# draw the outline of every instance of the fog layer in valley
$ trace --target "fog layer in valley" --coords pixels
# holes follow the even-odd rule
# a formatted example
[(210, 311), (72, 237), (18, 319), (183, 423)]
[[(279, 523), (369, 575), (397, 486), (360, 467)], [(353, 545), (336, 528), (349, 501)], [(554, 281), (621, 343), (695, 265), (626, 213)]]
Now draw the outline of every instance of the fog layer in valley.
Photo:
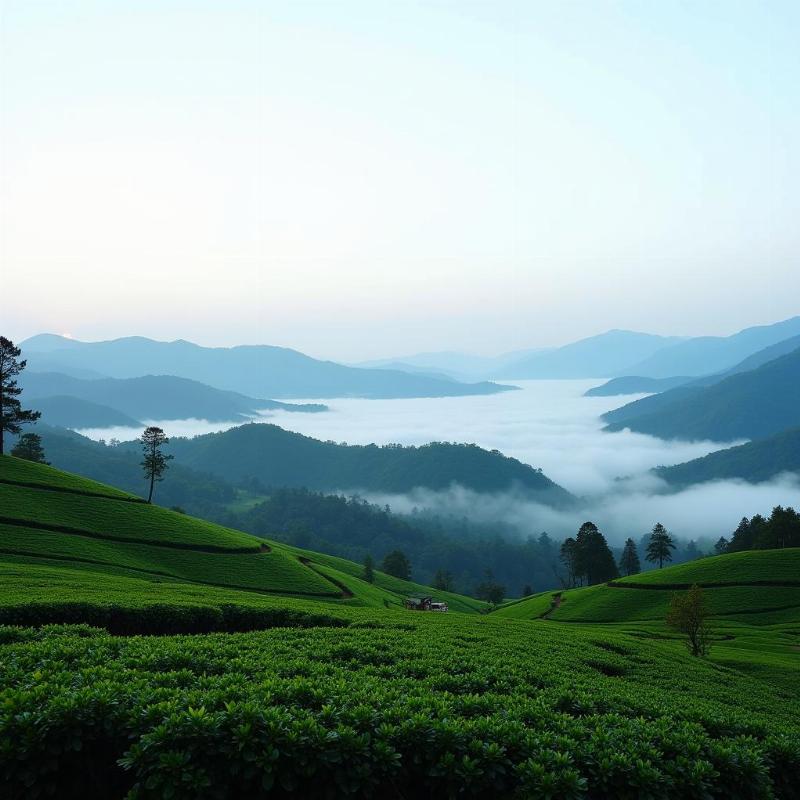
[[(271, 412), (262, 419), (315, 438), (353, 444), (385, 443), (422, 444), (432, 441), (473, 442), (542, 468), (546, 475), (583, 499), (579, 510), (561, 513), (528, 501), (513, 493), (487, 497), (456, 488), (444, 493), (417, 491), (410, 496), (370, 497), (399, 511), (425, 507), (487, 521), (502, 520), (514, 524), (523, 535), (547, 530), (556, 537), (573, 533), (581, 522), (591, 517), (615, 543), (628, 536), (638, 537), (660, 520), (680, 537), (715, 539), (730, 532), (742, 516), (768, 512), (774, 504), (800, 504), (800, 488), (795, 477), (783, 476), (770, 483), (753, 486), (735, 481), (715, 482), (672, 493), (648, 471), (654, 466), (681, 463), (727, 446), (731, 443), (666, 441), (628, 432), (603, 433), (600, 414), (640, 396), (585, 398), (582, 393), (599, 382), (592, 380), (515, 382), (522, 390), (489, 396), (401, 400), (325, 399), (330, 411), (314, 414)], [(235, 425), (186, 420), (159, 423), (170, 436), (185, 436), (223, 429)], [(139, 431), (123, 429), (85, 431), (94, 438), (133, 438)]]

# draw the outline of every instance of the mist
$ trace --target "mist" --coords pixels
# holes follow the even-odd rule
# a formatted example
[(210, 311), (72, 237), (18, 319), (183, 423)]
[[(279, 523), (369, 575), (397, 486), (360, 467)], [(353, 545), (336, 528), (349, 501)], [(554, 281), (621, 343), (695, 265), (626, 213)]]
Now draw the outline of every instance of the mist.
[(586, 498), (574, 509), (563, 511), (532, 502), (516, 491), (486, 495), (455, 486), (443, 493), (419, 489), (406, 495), (359, 493), (368, 502), (389, 506), (395, 512), (405, 514), (422, 509), (437, 514), (468, 518), (475, 522), (491, 525), (500, 523), (517, 531), (522, 538), (545, 531), (557, 540), (575, 534), (582, 523), (588, 520), (595, 522), (612, 546), (621, 546), (627, 537), (637, 540), (651, 530), (655, 522), (662, 522), (677, 538), (696, 541), (710, 547), (721, 536), (729, 538), (741, 518), (759, 513), (767, 516), (775, 505), (797, 505), (800, 500), (800, 477), (787, 473), (768, 483), (750, 484), (743, 481), (718, 481), (700, 484), (678, 492), (671, 492), (664, 482), (654, 476), (651, 480), (625, 481), (603, 495)]
[[(585, 390), (603, 381), (591, 380), (516, 381), (521, 391), (482, 397), (380, 401), (352, 399), (326, 399), (331, 411), (313, 415), (276, 413), (271, 421), (309, 436), (354, 444), (381, 443), (422, 444), (432, 441), (473, 442), (543, 469), (546, 475), (580, 498), (575, 510), (560, 511), (531, 501), (515, 491), (492, 495), (480, 494), (455, 486), (443, 493), (419, 489), (407, 495), (359, 493), (368, 501), (389, 506), (398, 513), (410, 513), (414, 508), (465, 517), (488, 524), (501, 521), (525, 536), (546, 531), (558, 539), (575, 533), (582, 522), (592, 519), (616, 546), (629, 536), (638, 539), (660, 521), (679, 538), (714, 541), (722, 535), (729, 536), (743, 516), (769, 513), (775, 505), (800, 505), (800, 479), (794, 475), (782, 475), (769, 482), (755, 485), (740, 481), (717, 481), (698, 485), (676, 492), (650, 471), (654, 466), (671, 465), (696, 458), (740, 442), (668, 441), (628, 431), (605, 433), (600, 414), (643, 396), (583, 397)], [(343, 491), (353, 493), (355, 487), (342, 487)]]
[[(515, 381), (521, 390), (488, 396), (386, 400), (331, 398), (322, 400), (330, 410), (313, 414), (268, 411), (259, 419), (319, 439), (353, 444), (388, 443), (419, 445), (434, 441), (468, 442), (506, 454), (538, 468), (581, 500), (574, 510), (563, 512), (535, 503), (516, 492), (487, 496), (456, 487), (437, 493), (421, 490), (403, 496), (360, 493), (364, 498), (405, 514), (415, 508), (462, 516), (486, 523), (503, 522), (524, 536), (545, 530), (557, 538), (573, 534), (584, 520), (593, 519), (613, 544), (647, 533), (658, 520), (681, 538), (715, 541), (721, 535), (729, 535), (743, 515), (768, 514), (774, 505), (800, 505), (800, 486), (797, 476), (785, 475), (757, 486), (738, 481), (711, 482), (675, 492), (650, 471), (654, 466), (678, 464), (729, 446), (737, 442), (668, 441), (628, 431), (605, 433), (600, 414), (643, 396), (583, 397), (585, 391), (603, 380)], [(170, 436), (190, 436), (230, 428), (239, 422), (155, 421)], [(133, 439), (140, 430), (115, 428), (82, 431), (93, 438)], [(358, 487), (339, 487), (346, 494), (358, 493)]]

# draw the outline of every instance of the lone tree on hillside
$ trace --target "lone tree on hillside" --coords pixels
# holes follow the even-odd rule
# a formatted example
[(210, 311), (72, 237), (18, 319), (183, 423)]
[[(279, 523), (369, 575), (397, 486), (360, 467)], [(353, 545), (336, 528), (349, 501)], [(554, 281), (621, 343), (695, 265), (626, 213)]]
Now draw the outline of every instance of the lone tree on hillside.
[(143, 459), (141, 463), (145, 477), (149, 482), (149, 492), (147, 502), (151, 504), (155, 481), (163, 480), (163, 475), (167, 468), (167, 462), (172, 459), (173, 455), (165, 455), (162, 451), (162, 446), (170, 442), (160, 427), (151, 426), (145, 429), (140, 439), (143, 451)]
[(23, 390), (17, 386), (16, 377), (26, 368), (26, 360), (19, 360), (22, 351), (10, 340), (0, 335), (0, 455), (4, 454), (4, 437), (6, 432), (16, 435), (20, 433), (22, 425), (35, 422), (40, 416), (40, 412), (22, 409), (19, 396)]
[(671, 561), (672, 557), (671, 550), (674, 550), (676, 546), (671, 536), (661, 523), (657, 523), (654, 527), (649, 540), (646, 551), (646, 560), (652, 563), (658, 562), (658, 567), (662, 569), (664, 561)]
[(46, 461), (44, 450), (41, 443), (41, 438), (38, 434), (32, 433), (21, 434), (16, 444), (11, 451), (12, 456), (34, 462), (44, 464), (50, 464)]
[(641, 571), (640, 561), (635, 543), (632, 538), (628, 538), (625, 543), (624, 548), (619, 563), (620, 572), (626, 576), (637, 574)]
[(405, 580), (410, 580), (411, 576), (411, 565), (407, 556), (401, 550), (394, 550), (384, 557), (381, 568), (383, 572), (398, 578)]
[(687, 636), (686, 647), (692, 655), (699, 657), (704, 656), (709, 652), (711, 645), (711, 633), (707, 621), (709, 615), (702, 589), (696, 584), (684, 593), (676, 593), (672, 596), (666, 619), (667, 624), (674, 629), (679, 631)]
[(374, 573), (374, 564), (373, 559), (371, 555), (367, 554), (364, 560), (363, 567), (363, 579), (369, 583), (373, 583), (375, 578)]

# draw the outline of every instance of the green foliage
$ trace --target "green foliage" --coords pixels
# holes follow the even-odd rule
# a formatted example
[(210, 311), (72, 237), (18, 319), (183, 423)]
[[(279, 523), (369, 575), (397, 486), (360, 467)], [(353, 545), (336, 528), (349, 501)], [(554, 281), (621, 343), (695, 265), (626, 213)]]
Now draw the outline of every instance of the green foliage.
[(669, 626), (686, 635), (687, 639), (687, 648), (691, 654), (696, 657), (706, 656), (710, 650), (711, 642), (711, 633), (708, 623), (709, 611), (703, 590), (696, 584), (685, 592), (673, 594), (666, 617), (666, 621)]
[(11, 451), (11, 455), (18, 458), (37, 463), (48, 464), (46, 460), (45, 455), (40, 436), (34, 433), (25, 433), (20, 436)]
[(364, 566), (363, 577), (366, 582), (370, 583), (374, 583), (375, 578), (374, 569), (374, 563), (371, 555), (366, 555), (364, 562)]
[(637, 574), (641, 571), (641, 566), (635, 542), (629, 537), (625, 543), (620, 560), (619, 567), (620, 572), (626, 576)]
[[(481, 581), (485, 568), (490, 568), (503, 584), (520, 585), (527, 581), (543, 587), (553, 584), (552, 562), (556, 559), (557, 546), (548, 536), (522, 539), (512, 530), (498, 525), (484, 525), (461, 517), (434, 515), (422, 512), (401, 515), (357, 497), (323, 494), (305, 489), (284, 488), (271, 490), (268, 498), (236, 513), (214, 513), (212, 518), (225, 524), (270, 539), (360, 562), (369, 554), (379, 561), (392, 550), (401, 549), (414, 565), (414, 574), (424, 583), (436, 584), (436, 572), (450, 573), (452, 582), (446, 587), (450, 591), (470, 591)], [(169, 489), (174, 479), (172, 475), (163, 489)]]
[(198, 583), (287, 594), (318, 595), (339, 597), (341, 593), (335, 586), (284, 552), (273, 548), (270, 552), (211, 552), (91, 538), (72, 534), (0, 523), (0, 553), (32, 556), (91, 564), (117, 566), (154, 576), (161, 576)]
[(270, 425), (253, 423), (191, 439), (172, 439), (171, 448), (178, 463), (235, 481), (257, 478), (265, 487), (305, 487), (315, 490), (338, 490), (347, 488), (398, 493), (408, 492), (417, 487), (445, 490), (455, 483), (478, 492), (493, 492), (516, 488), (545, 503), (560, 506), (569, 505), (574, 499), (568, 492), (543, 475), (541, 471), (497, 451), (488, 451), (475, 445), (436, 442), (417, 447), (394, 445), (347, 445), (320, 441)]
[(58, 797), (131, 795), (140, 798), (233, 798), (262, 796), (265, 792), (306, 798), (357, 797), (643, 797), (792, 797), (800, 758), (797, 696), (779, 701), (760, 681), (742, 676), (734, 686), (720, 678), (716, 669), (665, 644), (552, 626), (430, 615), (425, 620), (391, 611), (391, 617), (409, 620), (403, 626), (281, 629), (246, 634), (118, 639), (87, 628), (3, 632), (0, 683), (5, 687), (0, 715), (0, 774), (9, 795), (57, 792)]
[(605, 538), (594, 523), (586, 521), (580, 528), (575, 541), (574, 570), (577, 576), (586, 580), (587, 585), (592, 585), (614, 579), (618, 576), (617, 567)]
[(168, 461), (175, 457), (163, 453), (162, 448), (169, 440), (160, 427), (150, 426), (145, 429), (139, 440), (142, 448), (143, 461), (141, 463), (145, 478), (149, 483), (149, 490), (147, 502), (151, 503), (154, 487), (154, 483), (162, 480), (168, 465)]
[(680, 487), (713, 480), (739, 479), (754, 483), (766, 481), (781, 473), (789, 472), (800, 473), (800, 427), (795, 427), (766, 438), (755, 440), (742, 445), (714, 452), (704, 457), (669, 467), (659, 467), (655, 471), (658, 476), (673, 486)]
[(800, 548), (776, 551), (757, 551), (712, 557), (639, 574), (613, 581), (609, 584), (560, 592), (558, 605), (551, 608), (552, 592), (546, 592), (502, 606), (494, 614), (520, 619), (534, 619), (546, 614), (551, 621), (571, 622), (608, 623), (664, 619), (674, 590), (686, 590), (696, 583), (704, 589), (710, 613), (717, 618), (739, 619), (755, 624), (771, 624), (800, 618)]
[(212, 551), (257, 551), (263, 542), (255, 537), (165, 509), (139, 502), (127, 502), (122, 499), (0, 483), (0, 517), (6, 520), (13, 519), (25, 524), (41, 525), (49, 529), (71, 532), (104, 539), (166, 545), (172, 547)]
[(20, 360), (21, 350), (10, 340), (0, 335), (0, 455), (3, 454), (6, 434), (19, 434), (23, 425), (33, 423), (39, 418), (40, 412), (24, 409), (19, 398), (23, 390), (18, 385), (17, 378), (26, 366), (26, 360)]
[(409, 560), (405, 554), (400, 550), (394, 550), (386, 555), (381, 566), (382, 571), (390, 575), (403, 580), (410, 580), (411, 576), (411, 565)]
[[(430, 593), (430, 589), (374, 571), (375, 586), (348, 576), (363, 576), (363, 569), (354, 563), (287, 547), (151, 505), (98, 484), (70, 476), (53, 469), (7, 456), (0, 458), (0, 553), (20, 563), (47, 563), (71, 568), (68, 574), (75, 578), (74, 568), (107, 574), (137, 576), (152, 581), (179, 581), (233, 589), (245, 589), (265, 595), (290, 595), (322, 598), (354, 605), (370, 606), (399, 605), (403, 596)], [(36, 580), (27, 590), (23, 580), (12, 604), (16, 608), (26, 600), (40, 608), (33, 618), (41, 622), (82, 619), (66, 609), (72, 601), (95, 609), (91, 618), (99, 624), (114, 623), (114, 613), (139, 615), (137, 603), (131, 612), (124, 595), (108, 596), (108, 588), (87, 593), (85, 582), (60, 581), (63, 590), (40, 597)], [(477, 612), (484, 604), (450, 593), (443, 597), (454, 610)], [(173, 599), (179, 606), (185, 605), (185, 589), (177, 590), (173, 598), (162, 585), (158, 602), (163, 608)], [(234, 599), (218, 600), (218, 604), (242, 604), (240, 593), (234, 593)], [(108, 604), (119, 610), (108, 616)], [(133, 591), (147, 600), (147, 592)]]
[(433, 583), (433, 587), (440, 590), (451, 591), (453, 590), (453, 576), (451, 572), (440, 568), (436, 571)]
[(493, 605), (499, 605), (504, 599), (506, 592), (506, 587), (495, 580), (491, 570), (486, 570), (484, 581), (477, 586), (475, 590), (475, 596)]
[(652, 563), (658, 562), (659, 568), (662, 568), (664, 561), (671, 561), (672, 557), (671, 550), (675, 550), (675, 543), (665, 528), (661, 523), (657, 523), (654, 527), (650, 535), (646, 550), (646, 560)]

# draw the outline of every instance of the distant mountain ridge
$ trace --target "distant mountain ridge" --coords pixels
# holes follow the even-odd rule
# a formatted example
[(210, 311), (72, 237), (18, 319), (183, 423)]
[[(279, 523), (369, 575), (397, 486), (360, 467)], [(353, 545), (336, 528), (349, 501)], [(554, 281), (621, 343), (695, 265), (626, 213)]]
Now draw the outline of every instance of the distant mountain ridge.
[[(317, 404), (297, 405), (249, 397), (235, 392), (219, 390), (193, 380), (171, 376), (146, 376), (124, 379), (108, 378), (85, 380), (58, 373), (25, 371), (19, 381), (31, 403), (42, 411), (44, 400), (48, 400), (44, 420), (50, 424), (71, 427), (107, 427), (99, 408), (103, 408), (134, 420), (171, 420), (193, 418), (215, 421), (245, 421), (257, 415), (259, 411), (279, 409), (288, 411), (311, 412), (325, 410), (325, 406)], [(92, 421), (90, 405), (84, 405), (78, 413), (78, 404), (65, 402), (68, 397), (96, 405), (96, 421)]]
[(602, 385), (591, 388), (583, 394), (587, 397), (598, 397), (626, 395), (644, 393), (661, 393), (690, 382), (694, 379), (686, 376), (678, 376), (667, 378), (651, 378), (639, 376), (625, 376), (611, 379)]
[(800, 428), (793, 428), (769, 437), (712, 453), (704, 457), (669, 467), (658, 467), (653, 471), (669, 484), (677, 488), (710, 481), (739, 479), (753, 483), (767, 481), (782, 473), (800, 473)]
[(664, 378), (678, 375), (699, 376), (725, 371), (749, 356), (772, 345), (800, 335), (800, 315), (771, 325), (750, 327), (728, 337), (696, 337), (660, 350), (630, 367), (625, 373), (645, 377)]
[(767, 437), (793, 427), (800, 426), (800, 348), (749, 371), (737, 372), (709, 386), (682, 386), (664, 393), (645, 398), (608, 413), (603, 417), (608, 423), (606, 430), (615, 431), (625, 428), (667, 439), (708, 439), (718, 441), (729, 441)]
[(487, 382), (461, 383), (453, 380), (390, 370), (362, 369), (315, 359), (291, 349), (262, 345), (245, 345), (227, 348), (203, 347), (183, 340), (161, 342), (141, 337), (130, 337), (100, 342), (81, 342), (45, 333), (22, 342), (23, 356), (29, 360), (29, 369), (34, 372), (43, 370), (75, 374), (75, 370), (90, 371), (116, 378), (133, 378), (148, 375), (171, 375), (201, 382), (215, 388), (237, 392), (253, 397), (286, 398), (365, 397), (370, 398), (439, 397), (489, 394), (515, 388)]
[(627, 376), (611, 379), (601, 386), (595, 387), (585, 392), (585, 396), (611, 396), (641, 393), (664, 393), (679, 386), (692, 387), (702, 387), (712, 385), (731, 375), (752, 370), (781, 356), (800, 348), (800, 334), (768, 346), (750, 355), (734, 366), (722, 372), (696, 377), (680, 376), (665, 378), (655, 378), (639, 376)]
[(598, 377), (611, 377), (623, 374), (630, 365), (650, 356), (658, 351), (682, 341), (680, 337), (667, 337), (625, 330), (611, 330), (603, 334), (586, 338), (546, 352), (533, 354), (507, 365), (495, 373), (494, 377), (501, 379), (560, 379)]

